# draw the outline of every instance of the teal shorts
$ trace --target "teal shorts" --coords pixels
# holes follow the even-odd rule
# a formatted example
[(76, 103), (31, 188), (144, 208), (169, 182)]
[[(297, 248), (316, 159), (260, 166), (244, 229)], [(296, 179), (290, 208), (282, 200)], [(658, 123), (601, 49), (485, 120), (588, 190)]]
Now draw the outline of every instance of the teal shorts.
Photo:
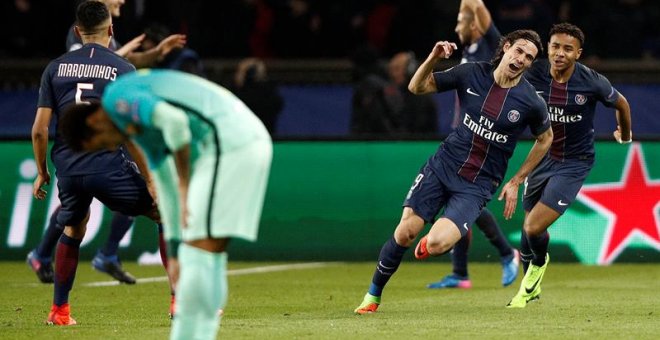
[(210, 238), (239, 238), (249, 241), (256, 241), (259, 223), (265, 195), (272, 157), (272, 143), (270, 138), (263, 138), (222, 154), (218, 163), (215, 152), (202, 153), (193, 165), (189, 187), (188, 202), (188, 216), (186, 222), (187, 227), (182, 230), (182, 239), (186, 241)]

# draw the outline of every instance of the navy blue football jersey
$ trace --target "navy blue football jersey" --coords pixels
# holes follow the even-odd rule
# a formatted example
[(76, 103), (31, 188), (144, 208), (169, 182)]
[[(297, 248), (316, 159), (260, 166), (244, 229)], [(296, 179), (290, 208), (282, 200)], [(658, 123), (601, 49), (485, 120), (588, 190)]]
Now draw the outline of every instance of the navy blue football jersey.
[(461, 63), (469, 62), (490, 61), (494, 53), (498, 46), (501, 35), (495, 25), (492, 22), (490, 26), (482, 37), (474, 43), (464, 47), (462, 53)]
[[(74, 25), (72, 25), (69, 30), (67, 35), (66, 42), (66, 51), (71, 51), (76, 50), (82, 47), (83, 45), (81, 38), (75, 34)], [(115, 51), (121, 48), (121, 44), (118, 43), (113, 36), (111, 39), (109, 47), (111, 50)]]
[[(38, 107), (45, 107), (53, 109), (53, 116), (57, 121), (66, 107), (72, 104), (88, 102), (92, 100), (100, 101), (105, 87), (119, 76), (129, 72), (135, 71), (135, 67), (109, 49), (97, 44), (86, 44), (82, 48), (65, 54), (49, 63), (42, 75), (41, 84), (39, 91)], [(51, 156), (58, 176), (75, 175), (104, 172), (110, 169), (116, 169), (122, 164), (124, 157), (121, 151), (112, 152), (106, 151), (91, 153), (75, 153), (66, 146), (60, 136), (56, 134)]]
[(567, 159), (589, 159), (594, 157), (594, 130), (593, 123), (596, 105), (599, 101), (609, 107), (613, 107), (619, 96), (618, 92), (605, 77), (580, 63), (576, 63), (574, 72), (566, 83), (558, 83), (550, 76), (550, 65), (547, 59), (538, 61), (526, 72), (525, 77), (535, 88), (537, 92), (545, 99), (552, 124), (554, 139), (549, 154), (554, 159), (560, 161)]
[(469, 181), (475, 182), (479, 176), (500, 184), (507, 169), (508, 161), (514, 150), (519, 137), (528, 126), (532, 134), (538, 135), (551, 128), (544, 100), (537, 95), (532, 85), (523, 78), (515, 87), (503, 88), (495, 83), (493, 75), (494, 68), (492, 64), (487, 62), (461, 64), (445, 71), (433, 73), (438, 92), (456, 89), (460, 104), (460, 121), (455, 130), (446, 138), (433, 159), (434, 162), (452, 162), (455, 166), (458, 174)]

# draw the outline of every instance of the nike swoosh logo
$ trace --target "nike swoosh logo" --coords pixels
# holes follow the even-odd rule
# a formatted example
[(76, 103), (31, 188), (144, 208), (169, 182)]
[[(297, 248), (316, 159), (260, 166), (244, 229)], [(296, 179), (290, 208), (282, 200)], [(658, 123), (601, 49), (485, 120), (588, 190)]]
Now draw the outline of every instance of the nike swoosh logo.
[(531, 287), (532, 288), (525, 287), (525, 290), (527, 294), (531, 294), (535, 289), (539, 282), (541, 278), (540, 276), (536, 281)]
[(558, 205), (562, 206), (566, 206), (569, 204), (567, 203), (562, 202), (562, 200), (559, 200), (558, 203)]
[(465, 91), (469, 94), (476, 96), (480, 96), (479, 94), (475, 92), (470, 88), (469, 88)]
[(388, 269), (390, 270), (395, 268), (395, 266), (392, 267), (388, 267), (382, 264), (382, 261), (379, 261), (379, 266), (383, 267), (384, 269)]
[(466, 222), (465, 224), (464, 222), (463, 227), (465, 230), (468, 230), (468, 226)]
[(539, 95), (541, 95), (545, 92), (543, 91), (537, 91), (535, 92)]

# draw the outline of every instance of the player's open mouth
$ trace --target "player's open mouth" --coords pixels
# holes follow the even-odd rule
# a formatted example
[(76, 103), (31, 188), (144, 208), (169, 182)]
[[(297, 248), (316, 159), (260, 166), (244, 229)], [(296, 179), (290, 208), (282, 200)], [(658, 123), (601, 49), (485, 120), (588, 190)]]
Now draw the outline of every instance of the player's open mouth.
[(521, 67), (519, 67), (514, 64), (509, 64), (509, 69), (514, 72), (516, 72), (520, 71)]

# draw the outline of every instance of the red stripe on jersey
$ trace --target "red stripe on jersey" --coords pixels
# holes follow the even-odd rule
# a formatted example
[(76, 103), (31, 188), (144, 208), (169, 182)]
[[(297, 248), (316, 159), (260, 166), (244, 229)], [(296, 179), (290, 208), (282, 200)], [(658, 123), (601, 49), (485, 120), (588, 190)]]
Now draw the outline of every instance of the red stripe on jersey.
[[(489, 145), (485, 139), (476, 134), (473, 134), (472, 145), (467, 158), (459, 170), (458, 174), (468, 180), (474, 182), (483, 166), (488, 155)], [(510, 89), (503, 88), (493, 83), (483, 103), (481, 112), (483, 117), (496, 121), (501, 113), (507, 96)]]
[(552, 79), (550, 86), (550, 92), (549, 96), (548, 105), (560, 105), (564, 106), (567, 105), (568, 99), (567, 83), (559, 83)]
[(552, 159), (559, 161), (563, 161), (565, 157), (565, 143), (566, 139), (565, 124), (561, 123), (552, 122), (552, 128), (554, 137), (551, 146), (549, 153)]
[(497, 120), (503, 108), (505, 100), (507, 96), (510, 89), (508, 88), (502, 88), (494, 83), (493, 84), (490, 89), (484, 102), (481, 110), (485, 117), (495, 120)]
[(463, 164), (459, 170), (458, 173), (460, 176), (472, 182), (474, 182), (478, 175), (485, 162), (488, 153), (489, 145), (483, 138), (476, 134), (473, 134), (472, 142), (472, 146), (469, 153), (468, 158)]
[(89, 59), (90, 58), (92, 58), (94, 54), (95, 48), (92, 48), (90, 51)]
[[(559, 161), (563, 161), (565, 157), (565, 140), (566, 142), (565, 123), (553, 122), (552, 125), (554, 137), (549, 153), (552, 158)], [(550, 90), (548, 101), (548, 105), (555, 105), (565, 107), (568, 102), (568, 93), (567, 88), (568, 82), (562, 83), (557, 82), (553, 79), (551, 79)]]

